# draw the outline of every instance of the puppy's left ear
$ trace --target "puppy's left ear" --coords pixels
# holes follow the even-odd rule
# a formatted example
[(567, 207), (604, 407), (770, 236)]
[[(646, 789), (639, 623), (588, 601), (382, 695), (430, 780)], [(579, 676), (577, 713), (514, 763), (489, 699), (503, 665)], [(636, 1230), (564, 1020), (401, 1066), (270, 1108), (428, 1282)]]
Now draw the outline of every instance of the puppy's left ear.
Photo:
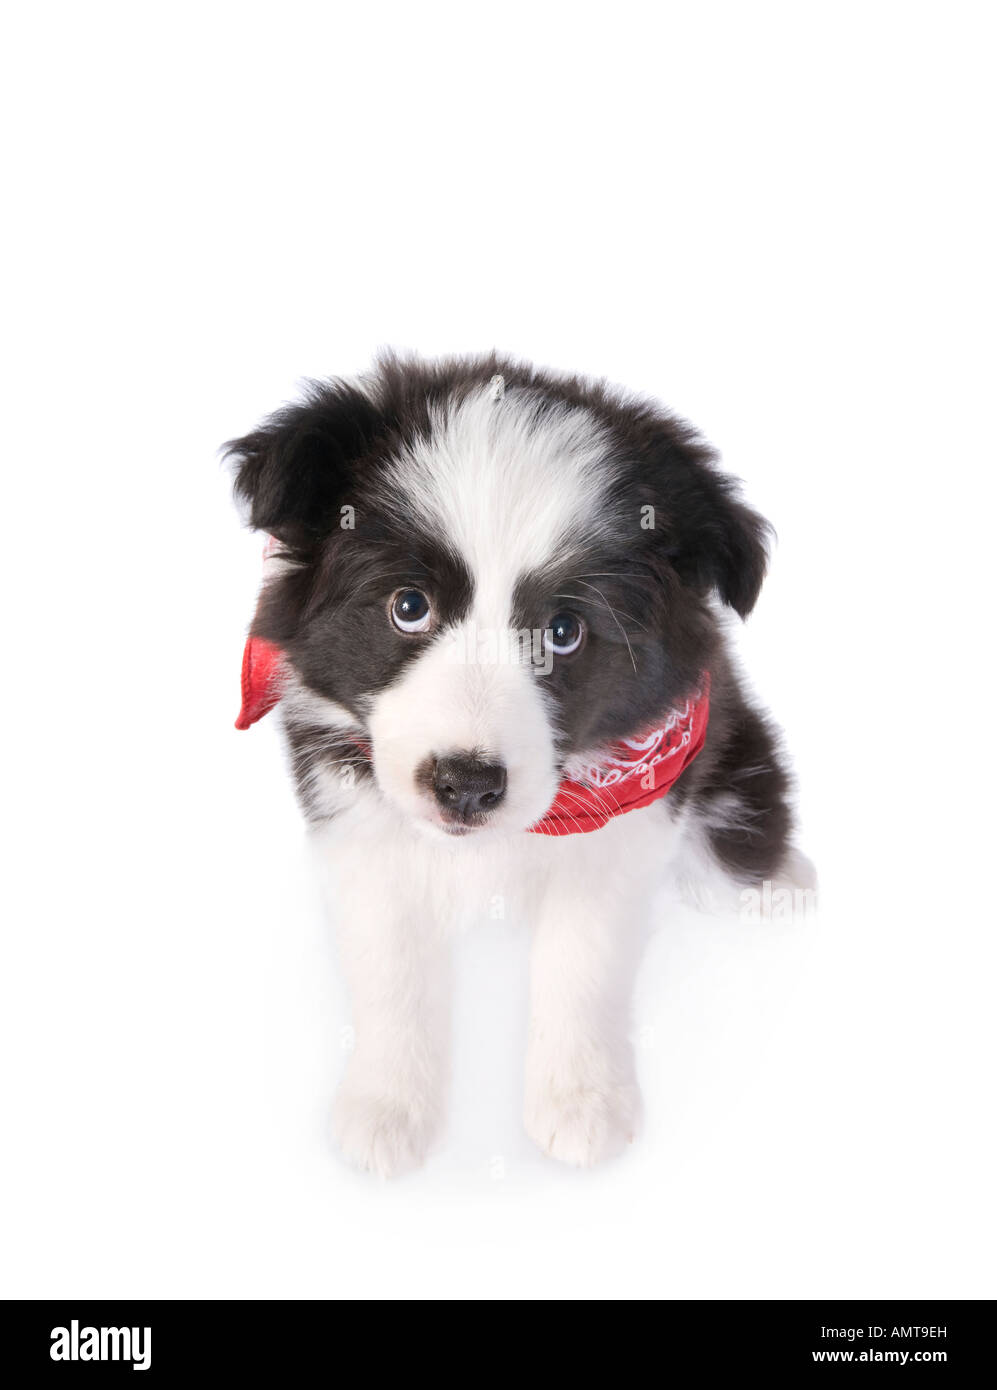
[(769, 543), (774, 533), (768, 522), (738, 498), (736, 481), (720, 473), (710, 461), (686, 458), (669, 484), (667, 514), (670, 519), (670, 561), (683, 582), (700, 593), (714, 592), (744, 619), (756, 603), (767, 568)]

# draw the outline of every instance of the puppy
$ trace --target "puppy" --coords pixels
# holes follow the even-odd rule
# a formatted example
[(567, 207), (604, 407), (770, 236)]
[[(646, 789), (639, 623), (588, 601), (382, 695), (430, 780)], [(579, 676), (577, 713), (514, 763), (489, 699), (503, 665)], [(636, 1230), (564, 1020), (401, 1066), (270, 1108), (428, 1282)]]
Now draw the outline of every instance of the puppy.
[(455, 930), (497, 914), (529, 922), (533, 932), (525, 1128), (545, 1154), (586, 1166), (621, 1149), (634, 1135), (640, 1107), (628, 1030), (629, 993), (648, 901), (665, 876), (736, 898), (743, 886), (809, 878), (807, 863), (792, 850), (788, 775), (772, 726), (744, 691), (725, 640), (726, 615), (748, 616), (766, 571), (767, 525), (741, 498), (695, 431), (659, 407), (601, 385), (493, 356), (428, 363), (387, 355), (358, 382), (324, 381), (227, 448), (250, 524), (269, 536), (265, 578), (244, 659), (242, 728), (279, 703), (293, 774), (338, 926), (354, 1011), (355, 1049), (336, 1101), (335, 1126), (344, 1154), (361, 1167), (389, 1176), (420, 1164), (441, 1128), (448, 1066), (448, 942)]

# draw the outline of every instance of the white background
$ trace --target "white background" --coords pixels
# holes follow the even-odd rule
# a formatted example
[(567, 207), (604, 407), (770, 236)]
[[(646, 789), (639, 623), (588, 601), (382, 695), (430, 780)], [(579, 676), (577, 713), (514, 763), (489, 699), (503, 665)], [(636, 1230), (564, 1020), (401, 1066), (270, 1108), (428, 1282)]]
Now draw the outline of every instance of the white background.
[[(4, 47), (4, 701), (3, 1175), (2, 1292), (16, 1296), (651, 1297), (994, 1296), (992, 581), (994, 508), (993, 46), (987, 4), (507, 4), (175, 4), (21, 6)], [(454, 1119), (445, 1147), (421, 1174), (388, 1186), (349, 1172), (332, 1152), (327, 1127), (347, 1013), (273, 724), (234, 733), (241, 646), (259, 578), (259, 541), (239, 528), (216, 450), (314, 375), (354, 372), (383, 344), (435, 352), (499, 347), (546, 364), (600, 374), (660, 397), (700, 426), (780, 532), (771, 577), (744, 635), (745, 658), (796, 754), (805, 845), (822, 873), (820, 922), (761, 926), (688, 915), (663, 921), (644, 965), (636, 1010), (648, 1132), (624, 1159), (593, 1174), (562, 1170), (532, 1151), (519, 1123), (526, 943), (496, 923), (462, 940)]]

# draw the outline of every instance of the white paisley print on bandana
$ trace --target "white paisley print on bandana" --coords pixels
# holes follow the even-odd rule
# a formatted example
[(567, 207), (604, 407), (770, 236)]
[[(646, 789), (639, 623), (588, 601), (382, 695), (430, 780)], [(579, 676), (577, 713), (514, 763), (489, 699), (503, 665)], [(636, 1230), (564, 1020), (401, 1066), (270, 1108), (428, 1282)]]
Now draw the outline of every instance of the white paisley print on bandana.
[[(584, 776), (591, 785), (598, 788), (610, 787), (636, 776), (642, 776), (649, 770), (681, 754), (691, 743), (695, 700), (690, 697), (681, 708), (671, 712), (663, 726), (640, 738), (622, 739), (615, 747), (616, 755), (604, 755), (602, 763), (585, 768)], [(630, 752), (636, 756), (627, 757)]]

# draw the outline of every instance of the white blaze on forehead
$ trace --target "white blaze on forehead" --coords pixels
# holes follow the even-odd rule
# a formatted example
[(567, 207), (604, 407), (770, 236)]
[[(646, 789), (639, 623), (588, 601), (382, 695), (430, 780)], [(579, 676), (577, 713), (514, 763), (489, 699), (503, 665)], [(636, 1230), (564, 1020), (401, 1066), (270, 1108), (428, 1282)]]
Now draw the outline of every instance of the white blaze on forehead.
[(537, 397), (528, 390), (510, 388), (498, 399), (490, 384), (457, 405), (441, 407), (433, 416), (431, 437), (414, 442), (390, 467), (388, 482), (398, 490), (400, 507), (413, 521), (450, 542), (474, 577), (476, 614), (498, 624), (507, 622), (515, 583), (525, 573), (578, 552), (610, 521), (613, 474), (609, 434), (585, 408), (551, 406), (538, 421), (534, 409)]

